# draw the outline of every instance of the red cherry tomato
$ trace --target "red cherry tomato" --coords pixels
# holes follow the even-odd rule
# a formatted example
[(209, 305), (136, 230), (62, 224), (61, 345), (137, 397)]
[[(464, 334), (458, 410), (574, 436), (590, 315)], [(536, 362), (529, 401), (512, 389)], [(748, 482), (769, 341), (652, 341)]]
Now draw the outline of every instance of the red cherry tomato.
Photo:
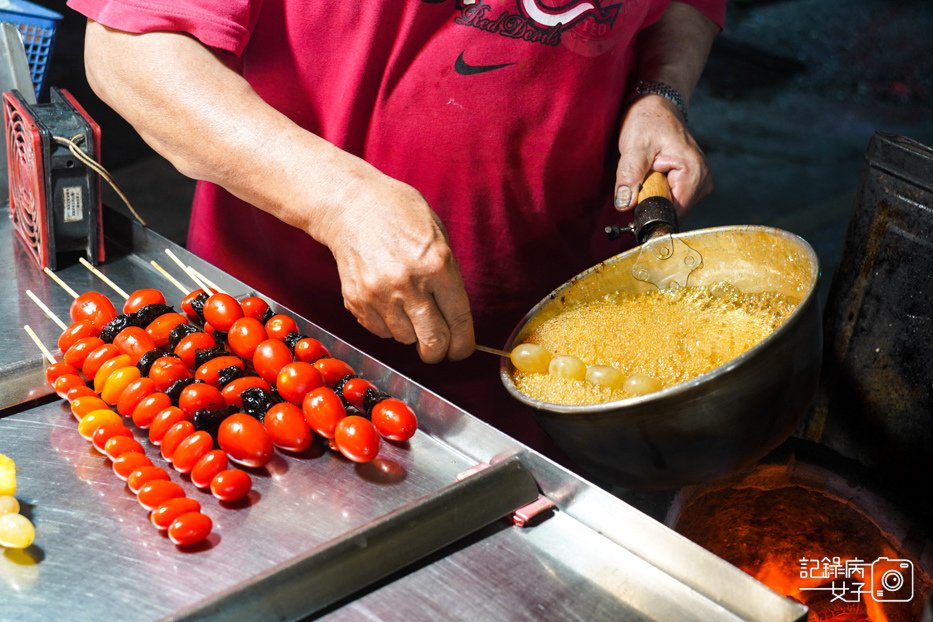
[(190, 512), (200, 513), (201, 505), (197, 500), (186, 497), (168, 499), (152, 511), (150, 518), (153, 525), (161, 530), (167, 530), (177, 517)]
[(303, 362), (314, 363), (319, 359), (331, 356), (329, 351), (323, 345), (321, 342), (313, 338), (308, 337), (300, 340), (295, 344), (294, 353), (296, 359)]
[(117, 316), (117, 312), (111, 301), (104, 295), (98, 292), (86, 292), (75, 298), (70, 307), (70, 316), (73, 322), (84, 320), (89, 320), (97, 327), (98, 331)]
[(143, 466), (133, 471), (126, 480), (127, 486), (134, 495), (138, 493), (146, 483), (157, 480), (166, 481), (170, 481), (170, 476), (162, 467), (151, 466)]
[(296, 322), (289, 316), (282, 314), (278, 314), (272, 316), (265, 324), (265, 330), (269, 337), (273, 339), (284, 340), (289, 333), (298, 332), (298, 327)]
[(221, 371), (229, 367), (237, 367), (242, 370), (245, 370), (245, 362), (240, 358), (236, 356), (219, 356), (208, 361), (201, 365), (195, 373), (195, 379), (200, 380), (213, 387), (219, 388), (219, 375)]
[(155, 445), (160, 445), (164, 437), (168, 431), (174, 424), (187, 419), (185, 413), (175, 406), (169, 406), (160, 411), (151, 422), (148, 435), (151, 443)]
[(226, 454), (223, 450), (212, 450), (203, 455), (195, 464), (191, 471), (190, 475), (192, 483), (199, 488), (208, 488), (215, 475), (228, 468), (228, 460)]
[(180, 498), (185, 496), (184, 489), (178, 484), (169, 480), (154, 479), (145, 483), (136, 494), (138, 503), (147, 510), (153, 510), (166, 501), (173, 498)]
[(270, 407), (264, 418), (263, 423), (271, 438), (274, 445), (287, 451), (296, 452), (302, 451), (308, 447), (312, 440), (311, 432), (303, 416), (302, 410), (297, 406), (288, 402), (281, 402)]
[(199, 288), (188, 293), (181, 302), (182, 311), (193, 321), (200, 321), (201, 319), (195, 311), (191, 303), (201, 294), (205, 291)]
[(129, 355), (132, 363), (135, 365), (144, 354), (156, 348), (157, 345), (150, 335), (146, 331), (139, 327), (133, 326), (129, 326), (120, 331), (114, 339), (113, 344), (118, 348), (121, 353)]
[(371, 422), (363, 417), (352, 415), (344, 418), (336, 426), (334, 441), (337, 448), (344, 456), (352, 461), (360, 463), (371, 461), (378, 454), (380, 443), (379, 435)]
[(71, 402), (79, 397), (96, 395), (92, 389), (83, 384), (72, 386), (67, 390), (64, 397), (69, 402)]
[(402, 401), (395, 398), (388, 398), (377, 403), (372, 409), (371, 418), (373, 424), (381, 436), (394, 441), (404, 441), (410, 439), (417, 429), (417, 417), (410, 407)]
[(103, 340), (96, 336), (94, 337), (85, 337), (77, 340), (63, 353), (63, 361), (79, 369), (83, 366), (85, 360), (91, 351), (104, 344)]
[(75, 375), (79, 373), (75, 367), (65, 362), (57, 362), (49, 365), (45, 371), (45, 378), (48, 384), (52, 386), (57, 378), (66, 374)]
[(90, 396), (82, 396), (71, 401), (70, 406), (71, 411), (74, 417), (79, 421), (87, 414), (95, 410), (107, 409), (108, 405), (95, 394)]
[(210, 335), (204, 332), (194, 332), (182, 338), (175, 347), (174, 352), (184, 363), (188, 369), (193, 370), (196, 366), (196, 355), (198, 350), (212, 348), (217, 346), (216, 340)]
[(191, 377), (190, 371), (179, 358), (166, 356), (155, 360), (150, 368), (148, 378), (152, 379), (157, 390), (162, 391), (166, 391), (174, 382)]
[(230, 460), (247, 467), (260, 467), (266, 464), (271, 458), (273, 454), (273, 446), (271, 438), (261, 423), (254, 418), (244, 413), (236, 413), (229, 416), (220, 424), (217, 435), (218, 444), (226, 453)]
[[(176, 447), (172, 456), (172, 463), (175, 469), (181, 473), (189, 473), (203, 456), (212, 450), (213, 446), (213, 440), (209, 433), (205, 431), (195, 431), (187, 437)], [(165, 441), (163, 441), (163, 450), (165, 447)]]
[(112, 468), (114, 472), (121, 480), (126, 481), (130, 474), (137, 469), (146, 466), (152, 466), (151, 460), (142, 452), (128, 451), (118, 456), (112, 460)]
[(275, 382), (279, 372), (284, 366), (292, 361), (292, 354), (288, 347), (281, 341), (274, 339), (267, 339), (258, 345), (254, 353), (252, 361), (254, 368), (259, 375), (269, 383)]
[(175, 451), (180, 444), (195, 432), (194, 424), (190, 421), (186, 419), (175, 423), (167, 430), (162, 439), (160, 447), (162, 456), (167, 462), (172, 462)]
[(335, 430), (338, 423), (347, 416), (343, 403), (333, 390), (327, 387), (318, 387), (307, 394), (302, 403), (302, 411), (307, 424), (315, 432), (328, 439), (334, 438)]
[(80, 376), (76, 374), (70, 374), (66, 373), (57, 377), (54, 381), (52, 386), (58, 396), (65, 399), (68, 391), (77, 387), (86, 386), (84, 379)]
[(251, 488), (251, 479), (249, 475), (243, 471), (236, 469), (227, 469), (217, 474), (212, 480), (210, 484), (210, 488), (213, 495), (220, 500), (226, 502), (232, 502), (243, 498), (248, 495)]
[(261, 388), (266, 391), (271, 390), (271, 385), (259, 376), (245, 376), (236, 379), (225, 385), (221, 392), (226, 404), (237, 408), (241, 408), (243, 403), (241, 395), (243, 391), (249, 388)]
[(350, 404), (362, 411), (364, 407), (364, 398), (366, 390), (371, 389), (375, 390), (374, 385), (364, 378), (351, 378), (342, 386), (342, 393), (345, 400)]
[(152, 380), (146, 377), (140, 377), (126, 386), (120, 395), (116, 405), (118, 413), (125, 417), (131, 416), (134, 410), (145, 397), (155, 393), (155, 386)]
[(178, 546), (188, 546), (196, 544), (204, 540), (209, 535), (212, 528), (212, 521), (208, 516), (200, 512), (188, 512), (176, 518), (171, 524), (168, 529), (168, 535), (171, 541)]
[(79, 339), (87, 337), (94, 337), (99, 335), (100, 329), (90, 320), (80, 320), (73, 323), (63, 331), (58, 340), (57, 344), (61, 352), (64, 352)]
[(179, 393), (178, 406), (189, 418), (193, 418), (196, 412), (203, 409), (210, 410), (215, 410), (223, 407), (227, 405), (219, 389), (211, 385), (200, 383), (196, 383), (187, 386)]
[(320, 373), (311, 364), (302, 362), (292, 362), (283, 366), (276, 377), (276, 386), (280, 396), (284, 399), (294, 404), (301, 404), (305, 395), (313, 389), (324, 385), (324, 381)]
[(97, 427), (92, 435), (92, 444), (97, 451), (106, 455), (105, 446), (110, 439), (116, 437), (127, 437), (132, 438), (133, 434), (122, 422), (107, 422)]
[(100, 368), (106, 361), (120, 355), (119, 349), (111, 343), (104, 343), (91, 351), (87, 355), (82, 366), (82, 373), (86, 379), (93, 379)]
[(132, 436), (117, 435), (108, 439), (104, 445), (103, 453), (112, 461), (122, 454), (133, 451), (134, 452), (144, 453), (144, 447)]
[(148, 429), (156, 416), (164, 409), (171, 407), (171, 399), (166, 393), (157, 391), (150, 394), (143, 398), (132, 411), (131, 417), (135, 425), (142, 429)]
[(261, 320), (268, 310), (269, 306), (265, 301), (258, 297), (254, 296), (249, 296), (240, 301), (245, 317)]
[(228, 294), (218, 292), (209, 297), (204, 306), (204, 317), (215, 329), (223, 332), (227, 332), (235, 321), (243, 316), (243, 312), (242, 308), (237, 300)]
[(134, 313), (145, 306), (152, 304), (166, 305), (166, 300), (162, 292), (156, 289), (148, 288), (134, 290), (126, 300), (123, 307), (123, 313), (126, 314)]
[(229, 348), (237, 355), (251, 360), (258, 345), (269, 338), (265, 328), (259, 320), (251, 317), (244, 317), (235, 321), (228, 332), (227, 340)]
[(343, 378), (348, 375), (352, 375), (356, 373), (350, 365), (340, 359), (329, 357), (319, 359), (313, 363), (314, 367), (320, 372), (327, 386), (333, 388)]
[(164, 348), (169, 345), (171, 331), (179, 325), (188, 323), (187, 317), (178, 313), (170, 312), (159, 316), (146, 327), (145, 332), (150, 336), (156, 347)]

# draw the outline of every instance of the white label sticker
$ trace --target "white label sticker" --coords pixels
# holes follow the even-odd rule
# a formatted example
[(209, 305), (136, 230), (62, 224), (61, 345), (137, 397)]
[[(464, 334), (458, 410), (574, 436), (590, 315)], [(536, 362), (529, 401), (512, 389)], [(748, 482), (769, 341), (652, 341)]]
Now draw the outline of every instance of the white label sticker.
[(83, 220), (83, 205), (81, 187), (77, 186), (74, 187), (67, 187), (63, 188), (64, 223), (75, 222)]

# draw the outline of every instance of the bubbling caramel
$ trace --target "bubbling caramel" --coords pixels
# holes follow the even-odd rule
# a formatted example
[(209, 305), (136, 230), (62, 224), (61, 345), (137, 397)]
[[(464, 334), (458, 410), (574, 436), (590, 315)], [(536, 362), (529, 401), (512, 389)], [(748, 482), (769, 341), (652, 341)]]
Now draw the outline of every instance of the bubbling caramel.
[(621, 387), (615, 388), (555, 375), (512, 370), (512, 378), (518, 390), (535, 399), (556, 404), (581, 405), (620, 400), (680, 383), (715, 369), (753, 347), (775, 331), (796, 309), (800, 301), (774, 292), (744, 293), (726, 282), (710, 287), (689, 287), (676, 290), (613, 293), (595, 301), (580, 304), (541, 324), (524, 339), (525, 343), (536, 344), (551, 352), (579, 358), (586, 366), (608, 366), (616, 369), (628, 380)]

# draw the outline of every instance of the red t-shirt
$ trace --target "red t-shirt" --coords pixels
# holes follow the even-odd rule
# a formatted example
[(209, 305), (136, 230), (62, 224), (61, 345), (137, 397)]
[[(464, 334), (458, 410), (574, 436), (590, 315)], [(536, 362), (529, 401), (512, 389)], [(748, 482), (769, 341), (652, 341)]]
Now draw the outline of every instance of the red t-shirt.
[[(227, 0), (69, 0), (70, 7), (109, 27), (136, 33), (163, 30), (187, 32), (208, 46), (239, 56), (243, 74), (262, 98), (298, 124), (420, 191), (445, 224), (470, 297), (478, 342), (498, 346), (534, 304), (574, 274), (622, 249), (604, 239), (603, 226), (620, 220), (611, 205), (620, 119), (632, 77), (634, 36), (660, 17), (669, 0), (474, 0), (371, 0), (361, 3)], [(483, 416), (490, 391), (500, 391), (496, 360), (475, 355), (472, 363), (428, 369), (417, 362), (412, 347), (394, 345), (367, 334), (343, 307), (335, 264), (329, 251), (305, 234), (248, 205), (213, 184), (198, 183), (188, 241), (191, 250), (306, 317)], [(691, 0), (693, 4), (721, 25), (725, 0)], [(478, 379), (458, 388), (451, 377)], [(473, 400), (478, 386), (487, 394), (482, 402)]]

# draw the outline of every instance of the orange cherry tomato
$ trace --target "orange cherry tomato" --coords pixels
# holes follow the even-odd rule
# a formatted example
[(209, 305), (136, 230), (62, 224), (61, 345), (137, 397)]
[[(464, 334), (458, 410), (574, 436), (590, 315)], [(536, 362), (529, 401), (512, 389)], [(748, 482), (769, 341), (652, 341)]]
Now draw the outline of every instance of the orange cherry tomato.
[(81, 396), (71, 401), (70, 406), (71, 411), (74, 417), (79, 421), (87, 414), (95, 410), (104, 410), (108, 409), (108, 405), (95, 394), (88, 396)]
[(61, 376), (68, 374), (73, 375), (78, 375), (79, 371), (73, 366), (67, 363), (61, 362), (57, 362), (49, 365), (44, 372), (47, 383), (51, 386), (53, 386), (56, 379)]
[(84, 415), (78, 424), (78, 433), (86, 440), (91, 441), (94, 433), (99, 426), (106, 424), (111, 424), (122, 423), (121, 418), (114, 412), (108, 409), (102, 409), (94, 410)]
[(293, 361), (291, 350), (282, 341), (274, 339), (267, 339), (258, 345), (254, 353), (252, 360), (253, 366), (257, 373), (265, 380), (271, 384), (276, 381), (279, 371), (287, 364)]
[(120, 354), (119, 348), (111, 343), (104, 343), (91, 351), (87, 355), (82, 366), (82, 373), (86, 379), (93, 379), (101, 366), (108, 360)]
[(278, 314), (272, 316), (265, 324), (265, 329), (269, 337), (274, 339), (283, 340), (289, 333), (298, 332), (298, 327), (296, 322), (290, 316), (282, 314)]
[(331, 388), (335, 387), (340, 380), (348, 375), (352, 375), (356, 373), (350, 365), (339, 359), (331, 357), (327, 357), (316, 360), (313, 364), (316, 369), (320, 372), (326, 385)]
[(196, 544), (204, 540), (210, 534), (212, 527), (212, 520), (206, 515), (199, 512), (188, 512), (176, 518), (171, 524), (168, 529), (168, 535), (171, 541), (178, 546), (188, 546)]
[(201, 365), (195, 372), (195, 379), (200, 380), (211, 386), (219, 388), (219, 375), (221, 371), (229, 367), (237, 367), (244, 371), (246, 363), (240, 358), (236, 356), (219, 356), (208, 361)]
[(185, 316), (174, 312), (170, 312), (159, 316), (146, 327), (145, 331), (151, 338), (157, 347), (163, 348), (169, 345), (171, 331), (176, 327), (182, 324), (186, 324), (188, 320)]
[(301, 404), (305, 395), (313, 389), (324, 385), (324, 380), (318, 370), (311, 364), (299, 361), (285, 364), (278, 373), (276, 380), (276, 386), (280, 396), (287, 401), (296, 404)]
[(250, 477), (246, 472), (236, 469), (227, 469), (215, 475), (210, 484), (210, 488), (213, 495), (218, 499), (225, 502), (232, 502), (244, 498), (250, 492), (252, 482)]
[(142, 453), (144, 453), (144, 448), (133, 436), (117, 435), (108, 439), (104, 445), (103, 453), (112, 461), (122, 454), (132, 451)]
[(204, 383), (195, 383), (187, 386), (182, 389), (179, 395), (178, 402), (178, 406), (189, 418), (193, 418), (196, 412), (203, 409), (210, 410), (216, 410), (227, 405), (220, 390), (214, 386)]
[(200, 289), (196, 289), (188, 293), (181, 302), (182, 311), (193, 321), (200, 321), (203, 319), (195, 310), (192, 304), (201, 294), (205, 294), (204, 290)]
[(300, 361), (310, 363), (314, 363), (319, 359), (331, 356), (330, 353), (322, 343), (314, 338), (307, 337), (299, 340), (295, 345), (294, 350), (295, 358)]
[(334, 438), (336, 426), (347, 414), (344, 405), (334, 391), (327, 387), (319, 387), (309, 392), (305, 397), (302, 403), (302, 411), (307, 424), (313, 431), (326, 438), (330, 439)]
[(131, 366), (130, 356), (124, 354), (120, 354), (109, 359), (102, 364), (93, 378), (93, 387), (96, 392), (100, 393), (103, 389), (106, 382), (112, 373), (121, 368)]
[(119, 332), (112, 342), (123, 354), (130, 356), (131, 362), (135, 365), (144, 354), (156, 348), (157, 345), (149, 334), (141, 328), (136, 326), (128, 326)]
[(371, 415), (372, 423), (381, 436), (394, 441), (404, 441), (410, 439), (417, 429), (417, 419), (415, 414), (407, 404), (395, 398), (389, 398), (380, 401), (372, 408)]
[(235, 354), (244, 358), (252, 359), (254, 353), (259, 344), (269, 338), (265, 328), (259, 320), (251, 317), (244, 317), (235, 321), (232, 325), (228, 333), (227, 338), (228, 345)]
[(58, 396), (65, 399), (69, 391), (77, 387), (86, 386), (84, 379), (76, 374), (67, 373), (57, 377), (54, 381), (52, 386)]
[(229, 459), (244, 466), (256, 468), (265, 465), (271, 458), (273, 454), (273, 444), (268, 432), (258, 420), (244, 413), (236, 413), (226, 418), (220, 425), (217, 434), (218, 445), (226, 452)]
[(152, 466), (151, 460), (142, 452), (128, 451), (116, 457), (112, 462), (112, 468), (114, 472), (121, 480), (126, 481), (133, 472), (142, 467), (148, 466)]
[(156, 415), (149, 427), (149, 439), (152, 444), (156, 445), (160, 445), (165, 435), (173, 425), (188, 418), (178, 407), (170, 406), (165, 408)]
[(117, 423), (106, 423), (97, 427), (94, 432), (91, 439), (93, 447), (100, 453), (106, 455), (105, 448), (106, 443), (112, 438), (117, 437), (128, 437), (132, 438), (132, 432), (121, 422)]
[(156, 391), (142, 398), (132, 412), (131, 417), (135, 425), (141, 429), (145, 429), (149, 428), (156, 416), (163, 410), (172, 406), (171, 399), (166, 393)]
[(178, 497), (167, 500), (154, 509), (150, 515), (150, 519), (153, 525), (161, 530), (167, 530), (177, 517), (190, 512), (200, 512), (201, 506), (197, 500), (186, 497)]
[(245, 317), (256, 319), (261, 321), (269, 309), (269, 306), (267, 302), (256, 296), (249, 296), (240, 301)]
[(84, 320), (89, 320), (96, 325), (98, 331), (109, 322), (117, 317), (117, 312), (111, 301), (104, 295), (98, 292), (86, 292), (75, 298), (71, 305), (69, 313), (73, 322)]
[(91, 351), (104, 344), (103, 340), (95, 336), (93, 337), (85, 337), (77, 340), (63, 353), (63, 361), (79, 369), (83, 366), (85, 360)]
[(297, 452), (305, 450), (310, 444), (312, 440), (312, 434), (305, 420), (301, 408), (289, 402), (281, 402), (270, 407), (264, 418), (263, 423), (274, 445), (286, 451)]
[(127, 366), (117, 369), (112, 372), (104, 383), (103, 387), (100, 394), (102, 399), (110, 405), (116, 405), (124, 390), (133, 382), (140, 379), (140, 370), (135, 366)]
[(146, 306), (152, 304), (166, 305), (166, 300), (162, 292), (156, 289), (148, 288), (142, 288), (131, 293), (124, 303), (123, 310), (123, 314), (128, 314), (133, 313)]
[(190, 475), (192, 483), (199, 488), (208, 488), (215, 475), (228, 468), (228, 461), (225, 451), (218, 449), (205, 453), (195, 464), (191, 471)]
[(135, 409), (144, 398), (152, 394), (156, 391), (153, 381), (146, 377), (139, 377), (127, 385), (121, 393), (116, 405), (118, 413), (125, 417), (130, 417)]
[(64, 397), (69, 403), (78, 398), (79, 397), (96, 395), (93, 390), (84, 384), (77, 384), (69, 388), (65, 393)]
[(204, 332), (196, 332), (185, 336), (179, 341), (174, 350), (174, 352), (184, 363), (188, 369), (193, 370), (196, 366), (196, 355), (198, 350), (213, 348), (218, 345), (214, 337)]
[(127, 486), (134, 495), (138, 493), (146, 483), (157, 480), (166, 481), (170, 481), (170, 476), (163, 468), (149, 465), (150, 466), (143, 466), (132, 471), (126, 480)]
[(58, 340), (57, 344), (61, 352), (67, 351), (71, 345), (81, 338), (98, 336), (101, 331), (91, 320), (84, 319), (74, 322), (63, 331)]
[(174, 382), (191, 377), (191, 373), (187, 367), (179, 358), (168, 356), (164, 356), (155, 360), (150, 368), (148, 376), (154, 383), (157, 390), (162, 391), (166, 391)]
[(271, 385), (259, 376), (245, 376), (236, 379), (225, 385), (221, 392), (226, 404), (237, 408), (241, 408), (243, 404), (241, 395), (243, 391), (249, 388), (261, 388), (266, 391), (271, 391)]
[(190, 420), (184, 419), (175, 423), (166, 431), (161, 440), (161, 455), (167, 462), (172, 462), (175, 450), (181, 443), (195, 432), (194, 424)]
[[(172, 462), (175, 469), (181, 473), (189, 473), (203, 456), (212, 450), (213, 446), (213, 440), (209, 433), (205, 431), (196, 431), (187, 436), (175, 449), (172, 456)], [(166, 444), (163, 440), (163, 450)]]
[(360, 463), (371, 461), (378, 454), (380, 443), (379, 435), (371, 422), (363, 417), (353, 415), (344, 418), (336, 425), (334, 440), (336, 447), (344, 456), (352, 461)]
[(137, 493), (137, 500), (141, 506), (147, 510), (153, 510), (166, 501), (173, 498), (180, 498), (185, 496), (184, 489), (178, 484), (169, 480), (158, 479), (154, 479), (144, 483)]
[(371, 389), (376, 390), (375, 386), (367, 380), (363, 378), (358, 377), (349, 379), (343, 384), (341, 392), (345, 400), (354, 407), (362, 411), (364, 408), (364, 398), (366, 390)]
[(218, 292), (210, 296), (205, 303), (204, 308), (204, 317), (215, 329), (223, 332), (227, 332), (235, 321), (244, 315), (240, 303), (233, 297), (228, 294)]

